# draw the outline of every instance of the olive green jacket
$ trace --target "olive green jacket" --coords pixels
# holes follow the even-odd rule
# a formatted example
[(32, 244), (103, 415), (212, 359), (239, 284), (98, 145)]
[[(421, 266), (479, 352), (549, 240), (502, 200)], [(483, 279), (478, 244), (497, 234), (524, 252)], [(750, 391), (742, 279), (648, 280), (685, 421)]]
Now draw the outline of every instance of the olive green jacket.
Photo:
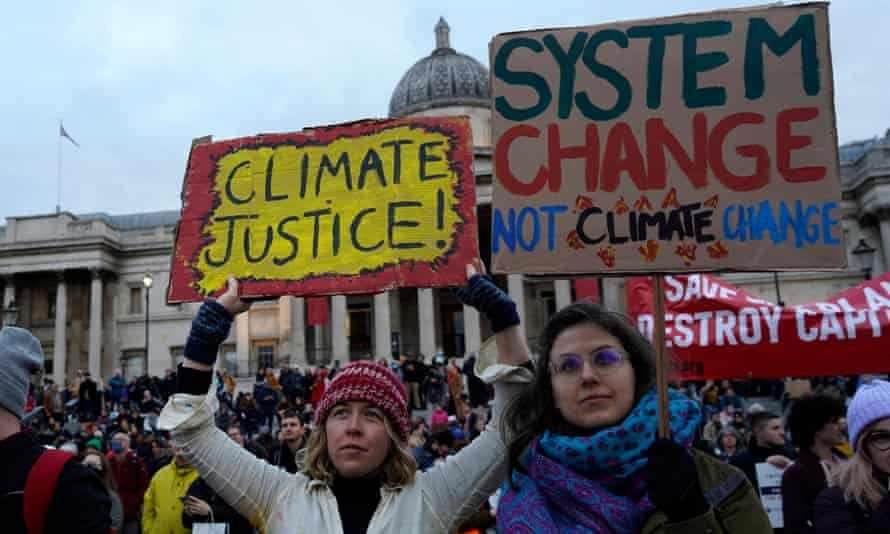
[(693, 449), (693, 455), (699, 480), (706, 498), (712, 508), (706, 513), (681, 523), (669, 523), (665, 514), (661, 511), (656, 511), (644, 524), (641, 534), (772, 534), (773, 531), (757, 493), (745, 476), (740, 470), (702, 452)]

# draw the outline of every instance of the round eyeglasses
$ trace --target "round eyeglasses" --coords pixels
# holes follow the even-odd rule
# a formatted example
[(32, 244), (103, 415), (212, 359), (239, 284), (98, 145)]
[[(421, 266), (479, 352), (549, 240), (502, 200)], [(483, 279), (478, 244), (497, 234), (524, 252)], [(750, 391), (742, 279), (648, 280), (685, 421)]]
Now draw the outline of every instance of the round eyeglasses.
[(881, 430), (870, 433), (867, 437), (867, 443), (879, 451), (884, 452), (890, 450), (890, 432)]
[(607, 347), (585, 355), (569, 354), (563, 354), (556, 357), (551, 363), (551, 369), (555, 376), (570, 378), (575, 378), (581, 375), (585, 362), (595, 369), (599, 376), (605, 376), (620, 368), (627, 359), (626, 355), (617, 348)]

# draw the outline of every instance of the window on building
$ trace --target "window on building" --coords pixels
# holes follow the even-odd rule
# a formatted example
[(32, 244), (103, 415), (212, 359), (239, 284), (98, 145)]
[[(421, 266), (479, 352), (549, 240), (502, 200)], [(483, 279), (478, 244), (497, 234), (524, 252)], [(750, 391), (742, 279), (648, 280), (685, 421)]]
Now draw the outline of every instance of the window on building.
[(55, 318), (56, 310), (57, 291), (51, 291), (47, 293), (47, 307), (46, 305), (47, 312), (46, 319), (51, 320)]
[(176, 369), (178, 365), (184, 361), (184, 348), (185, 347), (181, 346), (170, 347), (172, 366), (172, 368)]
[(543, 311), (544, 317), (543, 317), (545, 324), (556, 312), (556, 306), (555, 293), (552, 291), (542, 291), (540, 294), (541, 302), (543, 307)]
[(258, 372), (259, 369), (274, 367), (275, 365), (275, 341), (262, 341), (255, 343), (254, 348), (255, 358), (254, 365), (251, 366), (254, 373)]
[(142, 288), (134, 286), (135, 287), (130, 287), (129, 312), (131, 314), (140, 314), (143, 312), (142, 305)]
[(144, 349), (134, 349), (124, 351), (121, 357), (121, 366), (124, 377), (128, 381), (138, 377), (143, 376), (146, 372), (146, 361)]
[(45, 376), (51, 377), (53, 373), (54, 367), (54, 344), (42, 344), (42, 346), (44, 357), (44, 370)]
[(238, 376), (238, 371), (237, 352), (235, 344), (225, 344), (221, 346), (218, 356), (224, 365), (224, 369), (232, 376)]

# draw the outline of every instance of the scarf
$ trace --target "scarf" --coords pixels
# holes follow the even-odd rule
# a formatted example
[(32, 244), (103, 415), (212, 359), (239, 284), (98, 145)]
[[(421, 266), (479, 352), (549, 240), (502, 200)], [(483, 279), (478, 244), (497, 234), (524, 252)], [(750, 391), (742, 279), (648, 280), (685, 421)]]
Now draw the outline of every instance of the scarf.
[[(654, 389), (645, 394), (622, 422), (589, 436), (567, 436), (554, 434), (548, 431), (532, 442), (522, 461), (528, 473), (512, 472), (512, 479), (516, 488), (505, 482), (497, 514), (498, 532), (546, 534), (566, 534), (587, 532), (620, 534), (638, 532), (655, 507), (647, 494), (645, 479), (646, 451), (655, 440), (657, 429), (657, 398)], [(685, 448), (690, 448), (701, 419), (701, 411), (698, 405), (678, 392), (670, 390), (669, 396), (671, 432), (674, 440)]]

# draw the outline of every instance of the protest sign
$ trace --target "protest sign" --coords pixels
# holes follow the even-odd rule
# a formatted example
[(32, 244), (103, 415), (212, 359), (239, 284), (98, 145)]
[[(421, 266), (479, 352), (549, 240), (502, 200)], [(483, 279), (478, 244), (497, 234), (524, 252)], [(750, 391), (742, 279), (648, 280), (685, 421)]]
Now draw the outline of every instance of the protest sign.
[(471, 135), (467, 117), (368, 121), (286, 134), (262, 135), (193, 146), (183, 189), (183, 208), (172, 261), (168, 303), (200, 300), (223, 289), (228, 274), (240, 278), (243, 296), (303, 295), (369, 293), (401, 286), (431, 287), (463, 284), (468, 263), (475, 263), (478, 255)]
[(496, 35), (491, 43), (494, 157), (492, 228), (493, 271), (532, 274), (667, 272), (785, 269), (839, 269), (845, 265), (840, 218), (840, 184), (826, 3), (733, 10), (596, 26), (538, 30)]
[[(844, 291), (829, 300), (781, 308), (713, 276), (698, 274), (665, 277), (665, 344), (671, 358), (672, 378), (683, 380), (773, 378), (799, 376), (830, 376), (890, 372), (890, 279), (890, 272)], [(652, 339), (654, 327), (652, 282), (647, 277), (629, 278), (626, 285), (628, 312), (644, 335)]]
[(760, 498), (768, 517), (772, 527), (780, 529), (784, 527), (784, 521), (782, 503), (782, 478), (784, 471), (773, 465), (768, 463), (763, 462), (755, 464), (756, 473)]

